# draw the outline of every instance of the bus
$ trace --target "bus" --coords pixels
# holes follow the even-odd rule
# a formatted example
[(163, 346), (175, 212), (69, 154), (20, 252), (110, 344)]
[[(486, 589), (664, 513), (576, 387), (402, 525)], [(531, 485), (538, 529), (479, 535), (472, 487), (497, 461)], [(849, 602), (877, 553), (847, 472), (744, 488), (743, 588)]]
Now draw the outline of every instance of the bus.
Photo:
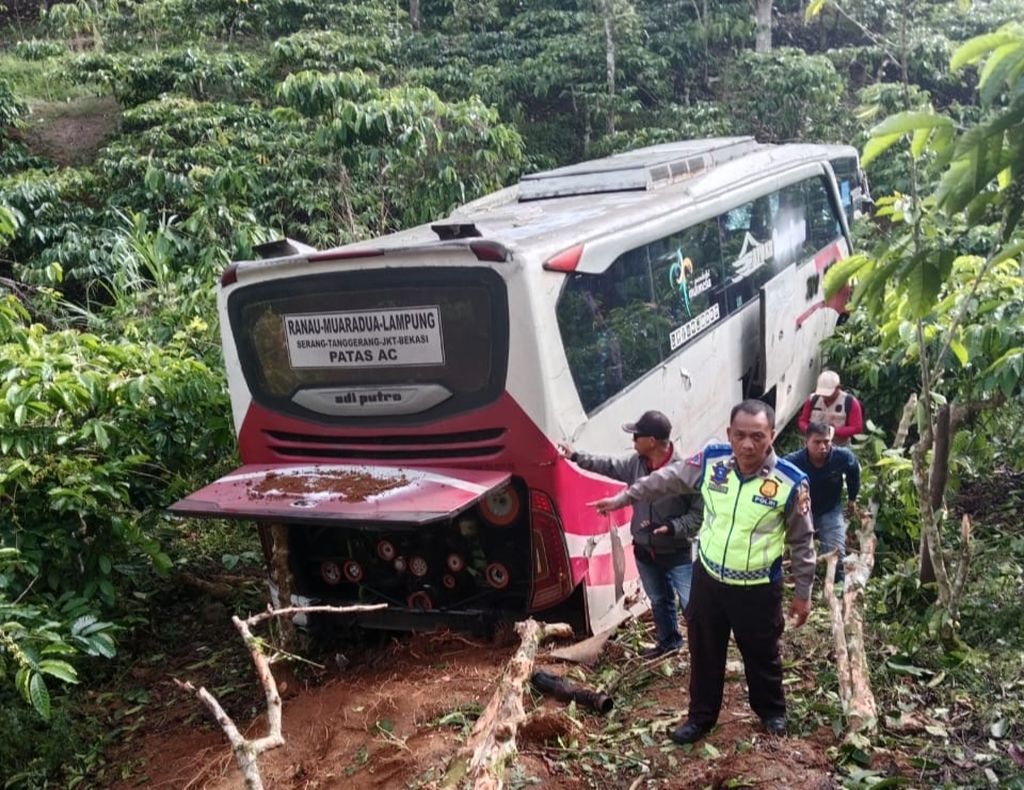
[(287, 553), (292, 605), (387, 603), (387, 608), (352, 616), (362, 626), (410, 629), (436, 627), (475, 628), (528, 615), (572, 621), (579, 630), (598, 632), (612, 623), (639, 588), (629, 529), (629, 509), (602, 517), (585, 504), (618, 491), (619, 484), (577, 468), (558, 453), (558, 442), (592, 453), (627, 453), (632, 447), (621, 426), (653, 407), (670, 416), (678, 457), (723, 434), (731, 405), (748, 396), (772, 403), (782, 425), (799, 410), (820, 368), (820, 342), (833, 331), (845, 308), (845, 294), (824, 298), (822, 275), (851, 250), (850, 225), (866, 192), (855, 148), (841, 145), (761, 144), (748, 136), (662, 144), (525, 176), (518, 183), (457, 208), (447, 219), (322, 252), (286, 239), (264, 247), (257, 260), (232, 263), (221, 276), (218, 303), (233, 415), (243, 466), (170, 507), (180, 516), (242, 519), (256, 522), (269, 564), (276, 540)]

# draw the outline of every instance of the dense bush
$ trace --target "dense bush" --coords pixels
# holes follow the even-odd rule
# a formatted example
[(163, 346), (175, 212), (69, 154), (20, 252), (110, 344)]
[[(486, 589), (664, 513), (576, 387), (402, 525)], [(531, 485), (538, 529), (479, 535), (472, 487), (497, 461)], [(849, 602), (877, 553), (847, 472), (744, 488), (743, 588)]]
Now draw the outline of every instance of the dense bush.
[(760, 141), (779, 142), (805, 139), (812, 136), (824, 141), (844, 138), (849, 125), (846, 113), (842, 111), (843, 83), (830, 61), (823, 56), (808, 55), (797, 49), (783, 48), (766, 53), (744, 52), (732, 61), (724, 73), (720, 100), (731, 117), (737, 130), (756, 135)]

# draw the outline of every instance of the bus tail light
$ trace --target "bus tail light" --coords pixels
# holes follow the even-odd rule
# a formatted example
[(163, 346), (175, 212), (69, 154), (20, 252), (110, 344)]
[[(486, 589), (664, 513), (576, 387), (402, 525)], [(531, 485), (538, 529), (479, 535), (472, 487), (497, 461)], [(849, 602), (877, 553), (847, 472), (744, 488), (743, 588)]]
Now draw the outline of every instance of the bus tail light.
[(342, 578), (342, 573), (341, 569), (336, 562), (328, 560), (321, 563), (320, 570), (320, 574), (323, 581), (329, 585), (333, 586), (339, 584)]
[(584, 248), (584, 244), (579, 244), (569, 248), (549, 259), (543, 264), (543, 268), (550, 271), (569, 272), (574, 272), (582, 255)]
[(427, 575), (429, 568), (427, 560), (425, 558), (418, 556), (412, 556), (409, 560), (408, 567), (410, 572), (415, 576), (421, 578)]
[(513, 523), (519, 516), (521, 510), (519, 493), (510, 485), (499, 491), (494, 492), (484, 497), (480, 503), (481, 512), (485, 520), (492, 525), (504, 527)]
[(349, 260), (383, 256), (385, 252), (381, 249), (371, 248), (345, 250), (339, 249), (329, 250), (308, 256), (309, 262), (314, 263), (343, 260)]
[(479, 261), (488, 262), (507, 262), (511, 257), (511, 253), (505, 246), (499, 243), (491, 241), (476, 241), (469, 244), (470, 249)]
[(496, 589), (504, 589), (510, 584), (510, 575), (506, 566), (500, 563), (494, 562), (488, 565), (485, 570), (485, 579), (488, 585)]
[(379, 557), (386, 562), (390, 562), (394, 560), (396, 556), (396, 550), (393, 543), (387, 540), (382, 539), (377, 543), (376, 550)]
[(540, 491), (530, 489), (530, 514), (533, 550), (533, 592), (530, 604), (530, 610), (543, 609), (558, 603), (568, 597), (572, 591), (572, 574), (562, 532), (562, 526), (555, 506), (548, 495)]
[(364, 574), (363, 569), (359, 562), (353, 560), (349, 560), (344, 563), (343, 572), (346, 580), (352, 583), (357, 583), (361, 581)]

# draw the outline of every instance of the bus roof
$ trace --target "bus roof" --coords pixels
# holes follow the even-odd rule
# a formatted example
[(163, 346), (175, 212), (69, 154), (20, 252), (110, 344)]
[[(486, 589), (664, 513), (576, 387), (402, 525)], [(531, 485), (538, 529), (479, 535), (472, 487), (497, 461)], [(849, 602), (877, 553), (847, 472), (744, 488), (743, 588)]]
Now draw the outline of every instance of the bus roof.
[(723, 137), (661, 144), (524, 176), (519, 183), (474, 200), (456, 209), (447, 219), (339, 248), (336, 252), (371, 248), (384, 252), (415, 247), (446, 246), (476, 239), (497, 242), (512, 251), (527, 249), (545, 259), (572, 245), (637, 224), (641, 220), (700, 206), (703, 202), (751, 182), (780, 175), (807, 163), (858, 155), (853, 146), (796, 143), (775, 145), (758, 143), (751, 137)]

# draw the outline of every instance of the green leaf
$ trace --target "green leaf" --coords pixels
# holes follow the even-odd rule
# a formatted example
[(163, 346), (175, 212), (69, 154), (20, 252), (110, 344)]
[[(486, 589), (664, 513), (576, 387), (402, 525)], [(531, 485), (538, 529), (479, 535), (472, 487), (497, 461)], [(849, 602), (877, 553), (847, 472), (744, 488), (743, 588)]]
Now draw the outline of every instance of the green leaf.
[(77, 673), (73, 666), (64, 661), (49, 659), (45, 659), (39, 663), (39, 671), (52, 676), (69, 683), (79, 683)]
[(919, 128), (914, 131), (911, 143), (911, 155), (916, 160), (920, 158), (934, 132), (933, 128)]
[(933, 253), (927, 251), (914, 256), (909, 267), (903, 278), (906, 284), (907, 304), (913, 318), (923, 318), (929, 311), (935, 303), (942, 285), (942, 279), (938, 268), (932, 259)]
[(872, 138), (883, 137), (895, 134), (900, 135), (920, 129), (930, 129), (944, 127), (952, 127), (953, 123), (949, 118), (930, 112), (908, 111), (891, 116), (871, 130)]
[(996, 265), (1004, 261), (1015, 258), (1024, 252), (1024, 240), (1020, 240), (1008, 246), (1005, 246), (993, 259), (991, 265)]
[(966, 347), (958, 340), (951, 340), (949, 347), (960, 363), (961, 367), (967, 367), (969, 360), (969, 353)]
[(29, 702), (44, 720), (49, 720), (51, 713), (50, 700), (50, 696), (43, 678), (41, 674), (37, 673), (33, 673), (28, 685)]
[(1019, 37), (1005, 28), (999, 31), (975, 37), (969, 40), (959, 47), (952, 57), (950, 63), (950, 70), (956, 70), (983, 57), (987, 53), (1003, 45), (1019, 39)]
[(902, 135), (900, 132), (879, 137), (873, 137), (865, 144), (861, 159), (861, 163), (863, 167), (867, 167), (879, 156), (901, 139)]

